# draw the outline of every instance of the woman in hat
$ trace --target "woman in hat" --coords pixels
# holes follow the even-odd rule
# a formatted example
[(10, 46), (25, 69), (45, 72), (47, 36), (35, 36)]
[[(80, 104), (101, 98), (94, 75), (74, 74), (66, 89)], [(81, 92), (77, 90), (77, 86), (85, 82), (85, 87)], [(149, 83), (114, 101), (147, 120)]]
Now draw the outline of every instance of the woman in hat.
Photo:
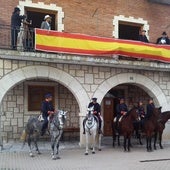
[(51, 16), (49, 15), (45, 15), (44, 20), (41, 24), (41, 29), (51, 30), (51, 24), (50, 26), (51, 22)]
[(24, 15), (20, 15), (20, 9), (17, 7), (15, 7), (13, 13), (11, 17), (11, 43), (12, 49), (16, 50), (17, 48), (17, 41), (18, 33), (19, 33), (22, 20), (26, 18), (26, 16)]

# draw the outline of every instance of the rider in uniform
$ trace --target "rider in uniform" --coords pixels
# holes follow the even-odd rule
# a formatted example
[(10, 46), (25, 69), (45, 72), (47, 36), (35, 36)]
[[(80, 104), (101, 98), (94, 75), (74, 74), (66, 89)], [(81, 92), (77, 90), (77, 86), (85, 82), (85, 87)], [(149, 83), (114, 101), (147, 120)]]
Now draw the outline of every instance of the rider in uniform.
[(143, 101), (141, 100), (139, 100), (138, 105), (138, 114), (140, 117), (142, 121), (145, 117), (145, 111), (143, 105)]
[(42, 102), (41, 109), (43, 119), (44, 119), (41, 131), (41, 136), (42, 136), (44, 135), (46, 130), (48, 126), (48, 116), (53, 114), (54, 112), (54, 108), (52, 102), (52, 95), (48, 93), (48, 94), (45, 95), (45, 100)]
[(128, 110), (128, 108), (126, 104), (125, 105), (125, 100), (123, 97), (119, 99), (120, 101), (120, 102), (116, 107), (116, 111), (117, 115), (116, 120), (116, 126), (118, 129), (118, 122), (121, 118), (127, 114)]
[(147, 105), (147, 109), (146, 116), (144, 117), (149, 118), (150, 118), (150, 117), (152, 114), (155, 107), (153, 100), (153, 98), (150, 98)]
[[(99, 104), (98, 102), (97, 104), (97, 98), (92, 98), (92, 102), (89, 103), (88, 108), (94, 107), (93, 110), (94, 108), (93, 113), (98, 119), (97, 122), (98, 120), (99, 126), (98, 132), (100, 135), (101, 131), (101, 125), (102, 121), (100, 116), (101, 108)], [(87, 119), (86, 117), (83, 122), (83, 134), (85, 134), (85, 122)]]

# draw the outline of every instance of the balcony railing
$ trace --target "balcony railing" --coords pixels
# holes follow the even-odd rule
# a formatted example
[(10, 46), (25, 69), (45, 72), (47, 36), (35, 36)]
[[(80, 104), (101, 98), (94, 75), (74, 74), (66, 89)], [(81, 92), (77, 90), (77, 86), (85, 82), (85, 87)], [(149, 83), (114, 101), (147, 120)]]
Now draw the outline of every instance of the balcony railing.
[(34, 29), (32, 28), (28, 28), (20, 27), (20, 29), (14, 28), (10, 28), (12, 27), (8, 25), (4, 25), (0, 24), (0, 49), (10, 49), (24, 51), (34, 51)]

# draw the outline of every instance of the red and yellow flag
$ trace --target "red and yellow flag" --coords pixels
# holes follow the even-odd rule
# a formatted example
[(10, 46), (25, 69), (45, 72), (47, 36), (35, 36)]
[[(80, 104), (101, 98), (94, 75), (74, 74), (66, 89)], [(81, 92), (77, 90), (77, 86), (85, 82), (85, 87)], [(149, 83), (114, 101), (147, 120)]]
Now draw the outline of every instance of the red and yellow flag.
[(77, 54), (82, 55), (103, 56), (111, 56), (111, 54), (115, 54), (129, 57), (142, 58), (153, 60), (156, 60), (166, 62), (170, 62), (170, 45), (159, 45), (147, 43), (140, 42), (138, 41), (124, 40), (109, 38), (85, 35), (81, 34), (67, 33), (48, 30), (36, 29), (35, 32), (35, 49), (37, 50), (51, 52), (62, 53)]

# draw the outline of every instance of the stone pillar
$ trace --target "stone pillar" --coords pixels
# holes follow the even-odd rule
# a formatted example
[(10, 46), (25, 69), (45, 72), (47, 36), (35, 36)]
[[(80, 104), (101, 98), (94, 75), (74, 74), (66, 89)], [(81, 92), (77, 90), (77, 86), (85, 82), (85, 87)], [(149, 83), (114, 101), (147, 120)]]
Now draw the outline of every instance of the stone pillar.
[(85, 145), (85, 135), (83, 133), (83, 121), (85, 117), (85, 116), (80, 113), (79, 115), (80, 129), (80, 142), (79, 143), (80, 147), (84, 147)]
[(2, 150), (3, 146), (2, 140), (2, 136), (1, 123), (2, 110), (1, 109), (1, 102), (0, 104), (0, 152)]

